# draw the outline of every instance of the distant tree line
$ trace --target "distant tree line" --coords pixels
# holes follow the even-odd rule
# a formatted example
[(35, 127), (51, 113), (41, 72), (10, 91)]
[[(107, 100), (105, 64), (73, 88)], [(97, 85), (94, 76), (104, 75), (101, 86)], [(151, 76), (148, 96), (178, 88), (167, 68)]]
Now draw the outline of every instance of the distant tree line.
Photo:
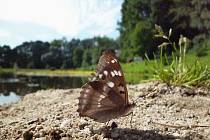
[(13, 49), (6, 45), (0, 47), (0, 66), (4, 68), (10, 68), (14, 67), (23, 68), (30, 68), (41, 69), (46, 68), (51, 69), (66, 68), (70, 68), (87, 67), (91, 65), (95, 65), (97, 62), (101, 53), (101, 51), (107, 48), (117, 49), (118, 45), (115, 40), (105, 37), (93, 37), (95, 38), (81, 40), (77, 39), (72, 39), (71, 41), (67, 41), (65, 38), (53, 40), (52, 42), (33, 41), (29, 42), (25, 42), (18, 46)]

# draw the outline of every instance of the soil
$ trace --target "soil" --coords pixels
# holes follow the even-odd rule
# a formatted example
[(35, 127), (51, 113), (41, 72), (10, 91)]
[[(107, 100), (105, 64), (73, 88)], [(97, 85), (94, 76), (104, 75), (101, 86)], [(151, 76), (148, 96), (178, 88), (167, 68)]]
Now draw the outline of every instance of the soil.
[(57, 140), (86, 139), (99, 140), (103, 139), (126, 140), (170, 140), (174, 139), (179, 140), (210, 140), (210, 88), (193, 88), (170, 86), (156, 82), (128, 86), (130, 102), (135, 102), (137, 106), (133, 109), (133, 113), (127, 116), (111, 120), (108, 125), (103, 123), (98, 123), (91, 119), (84, 117), (80, 117), (76, 111), (78, 107), (78, 100), (80, 89), (72, 89), (64, 90), (60, 89), (54, 90), (42, 90), (24, 96), (19, 102), (6, 105), (0, 106), (0, 140), (28, 140), (32, 139), (37, 140)]

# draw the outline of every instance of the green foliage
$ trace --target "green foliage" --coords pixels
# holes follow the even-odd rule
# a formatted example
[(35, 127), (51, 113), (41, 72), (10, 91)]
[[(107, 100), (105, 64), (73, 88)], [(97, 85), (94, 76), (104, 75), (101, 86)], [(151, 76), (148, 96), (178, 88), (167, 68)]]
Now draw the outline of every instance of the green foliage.
[(75, 48), (73, 52), (73, 59), (72, 57), (73, 61), (73, 65), (76, 67), (81, 67), (83, 54), (83, 50), (80, 48)]
[[(144, 53), (146, 52), (151, 56), (155, 50), (154, 43), (152, 40), (153, 34), (154, 34), (153, 29), (153, 22), (150, 15), (151, 14), (150, 1), (151, 0), (137, 0), (129, 1), (127, 0), (123, 3), (122, 8), (122, 21), (118, 24), (120, 25), (119, 30), (121, 34), (120, 37), (120, 44), (125, 51), (128, 50), (123, 48), (133, 49), (132, 50), (133, 56), (129, 57), (134, 57), (139, 56), (144, 57)], [(123, 56), (122, 60), (125, 61)]]
[(4, 78), (13, 77), (14, 73), (15, 72), (11, 69), (9, 70), (7, 69), (2, 69), (0, 66), (0, 78)]
[[(131, 48), (133, 51), (134, 47), (137, 51), (134, 55), (142, 56), (146, 52), (149, 58), (153, 58), (153, 53), (157, 53), (157, 45), (162, 41), (158, 40), (158, 41), (153, 39), (155, 23), (161, 26), (165, 32), (172, 28), (174, 29), (173, 34), (170, 39), (177, 44), (179, 40), (180, 34), (192, 40), (192, 46), (200, 49), (197, 55), (205, 55), (205, 47), (206, 41), (210, 36), (210, 11), (209, 7), (210, 3), (210, 0), (201, 1), (199, 0), (137, 0), (125, 0), (122, 6), (122, 19), (119, 24), (120, 38), (120, 45), (123, 47)], [(174, 49), (170, 44), (167, 49), (169, 55)]]
[[(209, 86), (210, 84), (210, 72), (207, 65), (203, 65), (197, 60), (189, 64), (186, 60), (187, 39), (188, 38), (181, 36), (179, 40), (179, 49), (177, 49), (176, 45), (170, 41), (170, 36), (166, 35), (159, 31), (159, 34), (156, 36), (166, 39), (166, 42), (164, 42), (160, 45), (158, 46), (160, 49), (160, 60), (156, 59), (151, 69), (154, 74), (155, 78), (170, 85), (172, 84), (175, 85), (196, 86)], [(172, 60), (173, 61), (169, 62), (169, 58), (165, 53), (164, 55), (163, 50), (169, 45), (173, 45), (176, 51), (178, 51), (177, 56), (173, 52), (172, 55)], [(165, 61), (167, 65), (164, 64)], [(159, 30), (161, 29), (160, 27)], [(149, 58), (148, 59), (150, 62)]]
[(136, 84), (152, 78), (152, 73), (147, 70), (148, 68), (148, 64), (142, 61), (143, 62), (135, 62), (123, 64), (121, 64), (122, 66), (123, 71), (124, 71), (126, 82), (129, 83)]
[(6, 45), (5, 45), (1, 47), (0, 45), (0, 67), (9, 68), (7, 67), (12, 67), (13, 63), (15, 59), (14, 58), (14, 51), (10, 49), (10, 47)]
[(122, 48), (120, 54), (120, 61), (124, 62), (128, 62), (133, 60), (134, 57), (138, 50), (135, 48), (129, 48), (125, 47), (127, 48)]
[(206, 40), (202, 43), (200, 47), (198, 47), (194, 50), (196, 50), (196, 56), (200, 57), (205, 56), (209, 55), (208, 54), (208, 50), (210, 50), (210, 39), (209, 39), (207, 40)]
[(87, 49), (85, 52), (84, 50), (83, 56), (82, 67), (86, 67), (91, 65), (91, 59), (92, 61), (91, 53), (91, 51), (90, 53)]

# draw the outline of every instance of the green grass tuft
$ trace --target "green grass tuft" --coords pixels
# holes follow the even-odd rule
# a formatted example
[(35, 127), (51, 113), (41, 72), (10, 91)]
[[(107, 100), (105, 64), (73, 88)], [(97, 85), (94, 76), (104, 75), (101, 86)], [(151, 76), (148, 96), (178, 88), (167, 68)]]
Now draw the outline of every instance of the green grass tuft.
[[(158, 37), (163, 36), (161, 37), (167, 40), (167, 42), (163, 42), (160, 46), (159, 44), (160, 52), (160, 59), (156, 59), (151, 68), (151, 70), (154, 74), (154, 78), (170, 85), (174, 85), (195, 86), (210, 86), (210, 72), (208, 66), (208, 65), (203, 64), (197, 59), (196, 58), (192, 59), (192, 56), (188, 56), (186, 55), (187, 45), (187, 38), (181, 36), (179, 42), (179, 49), (177, 49), (176, 45), (169, 40), (170, 36), (160, 34)], [(176, 51), (177, 56), (175, 53), (172, 53), (172, 58), (171, 58), (164, 54), (163, 53), (164, 49), (169, 45), (173, 45)], [(148, 63), (152, 64), (150, 60), (148, 58)]]

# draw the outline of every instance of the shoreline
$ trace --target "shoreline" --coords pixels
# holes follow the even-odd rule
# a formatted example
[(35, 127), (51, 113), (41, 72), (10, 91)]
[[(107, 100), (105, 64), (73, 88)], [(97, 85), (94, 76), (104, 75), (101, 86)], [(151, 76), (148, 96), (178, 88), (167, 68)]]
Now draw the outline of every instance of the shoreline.
[[(105, 127), (105, 124), (96, 122), (91, 119), (84, 117), (81, 118), (76, 111), (80, 89), (66, 89), (68, 90), (56, 89), (42, 90), (26, 95), (19, 102), (8, 105), (0, 106), (0, 140), (11, 139), (33, 139), (38, 140), (59, 139), (63, 140), (78, 139), (142, 139), (146, 140), (157, 139), (204, 139), (210, 139), (210, 127), (201, 127), (210, 124), (210, 89), (192, 89), (177, 87), (168, 88), (165, 84), (161, 84), (156, 82), (155, 82), (141, 84), (128, 86), (129, 94), (129, 102), (137, 101), (132, 115), (111, 120), (110, 123), (115, 122), (118, 127), (113, 129)], [(197, 125), (199, 127), (189, 127)], [(181, 126), (187, 126), (185, 128)]]

